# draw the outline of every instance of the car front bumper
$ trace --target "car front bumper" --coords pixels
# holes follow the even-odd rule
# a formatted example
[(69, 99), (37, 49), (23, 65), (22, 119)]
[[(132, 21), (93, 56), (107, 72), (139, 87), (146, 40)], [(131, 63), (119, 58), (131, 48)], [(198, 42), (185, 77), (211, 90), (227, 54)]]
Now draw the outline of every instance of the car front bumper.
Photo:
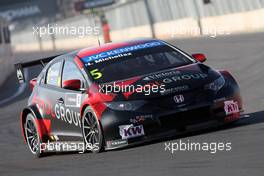
[[(104, 115), (101, 121), (103, 127), (105, 143), (106, 143), (105, 149), (112, 149), (129, 146), (136, 144), (166, 137), (170, 137), (175, 135), (207, 128), (221, 125), (239, 120), (241, 118), (243, 110), (242, 103), (240, 96), (234, 96), (230, 98), (223, 98), (213, 101), (215, 102), (197, 104), (193, 106), (172, 109), (164, 111), (159, 111), (152, 107), (152, 111), (145, 110), (144, 112), (131, 112), (117, 111), (107, 110)], [(142, 127), (144, 131), (140, 136), (135, 136), (126, 139), (122, 136), (120, 131), (120, 127), (125, 125), (131, 125), (132, 128), (137, 127)], [(239, 112), (227, 114), (225, 108), (225, 103), (230, 101), (236, 102), (239, 108)]]

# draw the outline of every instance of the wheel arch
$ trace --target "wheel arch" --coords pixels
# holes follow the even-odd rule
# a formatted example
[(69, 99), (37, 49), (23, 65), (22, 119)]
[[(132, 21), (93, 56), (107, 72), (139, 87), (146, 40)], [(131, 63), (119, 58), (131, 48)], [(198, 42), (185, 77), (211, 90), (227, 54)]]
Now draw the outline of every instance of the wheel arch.
[(27, 107), (23, 109), (20, 114), (20, 123), (21, 131), (24, 141), (25, 144), (27, 142), (26, 139), (24, 125), (25, 124), (27, 115), (31, 113), (34, 117), (35, 119), (35, 114), (31, 107)]
[(222, 76), (227, 80), (225, 81), (228, 81), (233, 84), (233, 85), (238, 86), (238, 84), (236, 80), (230, 72), (226, 70), (221, 70), (218, 72), (220, 72)]
[(28, 141), (26, 141), (24, 125), (26, 121), (27, 116), (28, 114), (32, 114), (34, 118), (35, 120), (36, 118), (37, 129), (39, 133), (41, 141), (43, 138), (43, 136), (44, 134), (42, 129), (44, 129), (42, 125), (39, 121), (39, 119), (43, 119), (39, 112), (38, 111), (36, 107), (32, 106), (29, 106), (25, 108), (21, 111), (20, 118), (20, 125), (23, 138), (25, 143)]
[(101, 132), (102, 138), (101, 140), (103, 148), (99, 150), (99, 152), (103, 150), (105, 146), (104, 131), (104, 129), (101, 122), (100, 117), (99, 119), (98, 114), (93, 107), (93, 106), (88, 105), (90, 104), (87, 104), (83, 105), (81, 110), (82, 112), (82, 117), (81, 115), (82, 119), (81, 118), (82, 122), (84, 120), (83, 117), (86, 113), (87, 112), (89, 111), (93, 113), (98, 124)]
[(82, 118), (84, 113), (86, 109), (86, 108), (90, 106), (89, 104), (85, 104), (81, 106), (80, 113), (80, 117)]
[(240, 89), (240, 87), (237, 81), (234, 77), (229, 71), (225, 70), (221, 70), (219, 71), (224, 78), (228, 83), (230, 87), (234, 90), (235, 94), (235, 96), (239, 104), (240, 109), (243, 109), (243, 100), (241, 96)]
[[(100, 110), (97, 110), (96, 105), (92, 105), (88, 103), (85, 103), (81, 106), (80, 111), (80, 117), (81, 119), (79, 120), (82, 120), (84, 114), (86, 109), (89, 107), (94, 112), (99, 123), (102, 131), (104, 137), (104, 135), (105, 127), (102, 122), (102, 112), (104, 111)], [(103, 106), (98, 106), (101, 107)]]

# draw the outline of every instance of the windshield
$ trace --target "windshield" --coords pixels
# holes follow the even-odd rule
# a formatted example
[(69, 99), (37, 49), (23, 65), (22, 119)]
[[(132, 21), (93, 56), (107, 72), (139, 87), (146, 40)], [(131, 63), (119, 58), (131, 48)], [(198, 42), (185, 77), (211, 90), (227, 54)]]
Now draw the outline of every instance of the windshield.
[(193, 61), (185, 56), (181, 52), (174, 49), (169, 46), (159, 43), (162, 45), (156, 45), (152, 47), (141, 49), (134, 51), (125, 52), (99, 59), (86, 61), (88, 60), (83, 59), (86, 67), (89, 71), (91, 76), (95, 82), (100, 83), (106, 83), (121, 80), (127, 79), (133, 77), (144, 75), (152, 73), (170, 68), (173, 68), (193, 63)]

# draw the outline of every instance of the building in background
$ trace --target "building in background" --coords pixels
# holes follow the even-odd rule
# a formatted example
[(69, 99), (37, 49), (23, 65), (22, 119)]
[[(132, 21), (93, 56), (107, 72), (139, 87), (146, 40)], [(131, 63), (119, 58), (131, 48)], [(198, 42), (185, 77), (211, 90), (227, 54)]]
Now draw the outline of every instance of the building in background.
[[(264, 31), (264, 0), (174, 0), (116, 0), (116, 4), (98, 9), (105, 15), (109, 25), (111, 40), (115, 41), (120, 40), (147, 37), (155, 37), (163, 39), (173, 38), (192, 37), (206, 36), (215, 37), (221, 35), (228, 35), (234, 33), (238, 33)], [(76, 12), (73, 5), (80, 0), (56, 0), (57, 8), (57, 12), (47, 17), (43, 17), (39, 20), (20, 20), (15, 25), (17, 30), (14, 30), (12, 40), (15, 49), (22, 51), (31, 49), (36, 50), (40, 49), (37, 44), (40, 41), (34, 36), (32, 36), (32, 25), (44, 25), (54, 23), (64, 26), (66, 25), (75, 26), (91, 26), (100, 25), (100, 22), (97, 21), (100, 13), (95, 17), (90, 9), (85, 13)], [(42, 50), (49, 50), (54, 48), (59, 49), (71, 49), (85, 47), (96, 44), (98, 44), (98, 36), (72, 37), (74, 36), (53, 36), (51, 37), (42, 38)], [(39, 0), (30, 0), (34, 2)], [(27, 23), (24, 21), (32, 21)], [(103, 38), (102, 34), (100, 37)], [(56, 47), (51, 47), (53, 45)]]

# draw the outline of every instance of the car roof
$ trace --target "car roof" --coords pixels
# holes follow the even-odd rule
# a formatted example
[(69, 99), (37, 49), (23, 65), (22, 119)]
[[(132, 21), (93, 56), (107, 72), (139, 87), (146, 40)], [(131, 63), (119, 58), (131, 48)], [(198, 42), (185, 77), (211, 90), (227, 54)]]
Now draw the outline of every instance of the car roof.
[(78, 50), (72, 51), (72, 52), (61, 55), (52, 60), (53, 63), (56, 62), (61, 59), (70, 60), (76, 56), (77, 56), (80, 58), (82, 58), (96, 54), (100, 54), (99, 53), (108, 51), (124, 47), (144, 43), (151, 42), (160, 41), (162, 40), (156, 39), (137, 39), (135, 40), (131, 40), (119, 42), (113, 42), (94, 47), (90, 47)]

